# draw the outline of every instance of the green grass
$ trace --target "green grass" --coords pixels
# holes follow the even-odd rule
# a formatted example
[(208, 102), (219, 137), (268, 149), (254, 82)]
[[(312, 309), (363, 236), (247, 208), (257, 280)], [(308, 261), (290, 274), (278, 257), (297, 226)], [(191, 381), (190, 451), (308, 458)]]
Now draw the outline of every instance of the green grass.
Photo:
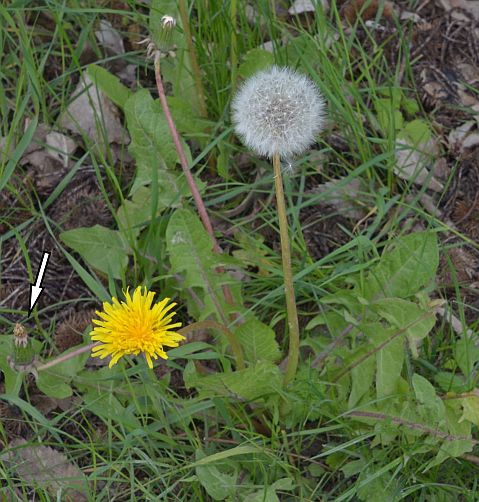
[[(406, 235), (415, 224), (441, 235), (448, 231), (455, 235), (455, 243), (478, 249), (476, 241), (423, 210), (418, 198), (427, 191), (394, 175), (395, 123), (381, 124), (374, 103), (389, 97), (391, 114), (397, 109), (391, 92), (416, 101), (419, 111), (404, 117), (431, 124), (433, 119), (420, 104), (408, 51), (409, 37), (404, 25), (396, 25), (400, 51), (388, 60), (387, 39), (378, 42), (374, 34), (361, 22), (350, 32), (344, 32), (338, 7), (333, 0), (328, 16), (319, 10), (305, 25), (300, 18), (282, 19), (273, 14), (269, 0), (254, 3), (261, 20), (252, 24), (246, 17), (245, 2), (237, 1), (237, 58), (240, 65), (249, 50), (273, 39), (275, 61), (304, 71), (318, 84), (328, 103), (328, 129), (313, 152), (306, 153), (285, 185), (292, 240), (293, 269), (302, 337), (302, 362), (295, 383), (275, 401), (271, 396), (250, 403), (240, 397), (184, 389), (177, 381), (181, 375), (193, 382), (194, 360), (219, 373), (229, 373), (235, 364), (221, 336), (195, 340), (197, 351), (182, 345), (164, 365), (173, 372), (157, 377), (144, 366), (129, 361), (113, 371), (103, 367), (80, 372), (68, 366), (55, 376), (73, 387), (73, 398), (68, 407), (45, 412), (34, 404), (36, 395), (47, 401), (30, 376), (18, 384), (19, 395), (1, 394), (0, 436), (5, 452), (14, 437), (26, 437), (28, 445), (45, 445), (62, 452), (88, 478), (87, 500), (257, 500), (477, 500), (477, 465), (460, 455), (424, 470), (442, 447), (431, 435), (415, 433), (387, 421), (357, 421), (347, 415), (348, 395), (341, 395), (341, 378), (336, 383), (334, 363), (319, 372), (310, 363), (342, 330), (342, 323), (328, 319), (324, 331), (306, 326), (317, 316), (334, 310), (322, 298), (367, 281), (385, 246), (397, 236)], [(41, 196), (19, 162), (29, 144), (38, 122), (58, 129), (58, 117), (67, 107), (80, 76), (91, 62), (106, 67), (116, 58), (106, 55), (94, 35), (99, 19), (114, 19), (122, 37), (139, 29), (146, 37), (151, 20), (146, 3), (126, 0), (124, 11), (112, 8), (109, 2), (50, 1), (41, 7), (32, 2), (13, 2), (0, 8), (0, 135), (6, 139), (0, 164), (0, 220), (5, 229), (0, 238), (0, 287), (14, 255), (4, 253), (16, 240), (25, 276), (14, 277), (26, 290), (38, 266), (30, 256), (30, 243), (39, 231), (57, 245), (63, 261), (90, 293), (50, 303), (29, 321), (30, 333), (43, 343), (42, 359), (58, 355), (53, 336), (65, 310), (95, 305), (140, 283), (179, 301), (178, 314), (184, 325), (195, 320), (186, 293), (170, 267), (166, 229), (175, 209), (169, 206), (156, 213), (161, 184), (153, 175), (146, 223), (138, 236), (119, 219), (116, 210), (131, 194), (125, 166), (114, 162), (113, 150), (99, 151), (86, 136), (80, 139), (72, 174), (88, 170), (112, 216), (112, 228), (124, 233), (131, 259), (118, 280), (99, 271), (61, 241), (61, 227), (51, 218), (50, 209), (75, 183), (67, 174), (48, 197)], [(222, 247), (242, 261), (249, 252), (241, 277), (244, 316), (252, 314), (273, 329), (283, 354), (287, 353), (286, 317), (276, 211), (271, 202), (273, 179), (269, 163), (250, 154), (249, 162), (240, 166), (238, 153), (246, 152), (233, 133), (229, 116), (232, 72), (230, 66), (231, 25), (230, 2), (200, 0), (190, 7), (191, 28), (202, 74), (210, 127), (181, 133), (189, 142), (195, 174), (205, 182), (203, 197), (216, 226)], [(321, 176), (322, 181), (342, 179), (340, 186), (358, 178), (362, 183), (362, 199), (371, 217), (346, 227), (330, 254), (314, 257), (306, 235), (308, 228), (321, 224), (331, 228), (342, 211), (321, 212), (335, 189), (319, 194), (310, 190)], [(458, 371), (457, 336), (445, 321), (437, 323), (415, 359), (406, 347), (402, 379), (410, 386), (415, 373), (433, 383), (439, 395), (446, 394), (434, 378), (440, 371)], [(5, 500), (27, 500), (35, 492), (38, 500), (67, 500), (64, 494), (18, 475), (14, 464), (2, 455), (0, 463), (0, 493)], [(465, 322), (478, 308), (468, 304), (451, 259), (445, 259), (454, 284), (446, 292), (429, 285), (428, 293), (448, 300), (464, 327), (477, 330), (478, 322)], [(152, 63), (145, 58), (144, 46), (136, 46), (121, 57), (138, 68), (139, 83), (157, 99)], [(25, 319), (26, 309), (0, 308), (1, 337), (6, 341), (15, 321)], [(179, 92), (191, 76), (185, 62), (186, 79), (168, 84), (168, 92)], [(469, 391), (476, 387), (475, 366), (479, 358), (470, 357)], [(250, 194), (253, 201), (247, 213), (230, 214)], [(300, 214), (308, 209), (317, 212), (306, 226)], [(290, 400), (289, 414), (281, 415), (280, 399)], [(352, 337), (350, 350), (361, 350), (361, 338)], [(335, 356), (351, 363), (350, 354), (340, 348)], [(178, 63), (162, 62), (168, 77)], [(451, 244), (439, 242), (441, 254), (446, 254)], [(456, 173), (454, 164), (443, 196)], [(245, 244), (238, 235), (258, 238)], [(81, 59), (88, 47), (91, 55), (87, 63)], [(472, 427), (472, 437), (477, 437), (477, 424)]]

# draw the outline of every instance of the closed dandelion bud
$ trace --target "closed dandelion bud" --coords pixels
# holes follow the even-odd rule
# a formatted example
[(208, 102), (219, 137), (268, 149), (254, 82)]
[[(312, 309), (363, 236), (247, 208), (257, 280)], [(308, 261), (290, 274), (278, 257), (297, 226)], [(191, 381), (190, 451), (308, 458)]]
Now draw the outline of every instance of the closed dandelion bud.
[(13, 335), (13, 355), (12, 362), (17, 366), (24, 366), (29, 365), (33, 362), (35, 354), (30, 340), (24, 327), (20, 324), (16, 323), (14, 328)]
[(162, 53), (166, 53), (172, 49), (172, 41), (174, 29), (176, 25), (176, 19), (168, 15), (161, 17), (160, 26), (158, 41), (158, 48)]
[(271, 158), (276, 155), (283, 159), (288, 159), (303, 152), (313, 144), (317, 135), (324, 126), (325, 118), (325, 102), (316, 84), (308, 78), (288, 68), (274, 66), (268, 69), (257, 73), (244, 82), (232, 102), (232, 118), (236, 131), (246, 146), (258, 154)]

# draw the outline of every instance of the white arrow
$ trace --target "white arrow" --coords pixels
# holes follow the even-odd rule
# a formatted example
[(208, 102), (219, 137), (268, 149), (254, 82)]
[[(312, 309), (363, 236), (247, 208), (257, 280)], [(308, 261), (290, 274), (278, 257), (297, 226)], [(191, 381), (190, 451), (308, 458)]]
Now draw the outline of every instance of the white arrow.
[(48, 252), (44, 252), (41, 264), (38, 271), (36, 280), (34, 284), (30, 284), (30, 300), (29, 315), (30, 315), (43, 289), (41, 285), (50, 255)]

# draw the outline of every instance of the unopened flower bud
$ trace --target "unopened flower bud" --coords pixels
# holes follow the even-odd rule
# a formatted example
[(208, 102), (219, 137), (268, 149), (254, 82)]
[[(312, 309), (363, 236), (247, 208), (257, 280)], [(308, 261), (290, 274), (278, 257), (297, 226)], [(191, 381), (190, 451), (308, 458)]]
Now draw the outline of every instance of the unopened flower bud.
[(35, 354), (31, 342), (23, 325), (16, 323), (14, 328), (13, 335), (13, 363), (17, 366), (21, 366), (30, 365), (33, 361)]
[(166, 15), (161, 18), (158, 44), (158, 48), (162, 53), (166, 53), (170, 51), (173, 47), (172, 40), (174, 31), (176, 24), (176, 20), (173, 16)]

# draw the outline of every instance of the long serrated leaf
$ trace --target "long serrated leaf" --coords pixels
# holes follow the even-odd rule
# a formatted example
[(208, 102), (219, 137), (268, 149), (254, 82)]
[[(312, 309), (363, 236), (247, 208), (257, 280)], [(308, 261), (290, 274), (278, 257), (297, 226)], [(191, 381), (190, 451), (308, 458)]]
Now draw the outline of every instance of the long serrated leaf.
[(124, 108), (131, 140), (129, 148), (130, 153), (137, 160), (137, 172), (133, 186), (130, 192), (131, 195), (140, 187), (151, 183), (153, 176), (153, 170), (161, 171), (162, 176), (158, 176), (159, 181), (169, 184), (164, 189), (176, 194), (179, 174), (173, 170), (177, 159), (177, 152), (167, 123), (158, 101), (154, 101), (147, 89), (142, 89), (131, 96), (127, 101)]
[(243, 346), (244, 355), (246, 362), (255, 363), (262, 360), (266, 361), (275, 362), (282, 356), (275, 338), (275, 333), (270, 327), (260, 321), (256, 318), (252, 318), (234, 330), (234, 333), (238, 341)]
[(382, 256), (380, 262), (369, 272), (362, 295), (370, 301), (381, 297), (393, 297), (406, 298), (416, 293), (429, 282), (433, 279), (439, 262), (437, 239), (436, 235), (430, 232), (418, 232), (395, 239), (386, 249)]
[(11, 442), (9, 447), (1, 457), (8, 462), (13, 470), (28, 483), (45, 488), (53, 495), (62, 496), (62, 500), (86, 501), (89, 489), (87, 480), (79, 467), (71, 462), (63, 453), (50, 447), (41, 445), (29, 445), (25, 439), (17, 439)]

